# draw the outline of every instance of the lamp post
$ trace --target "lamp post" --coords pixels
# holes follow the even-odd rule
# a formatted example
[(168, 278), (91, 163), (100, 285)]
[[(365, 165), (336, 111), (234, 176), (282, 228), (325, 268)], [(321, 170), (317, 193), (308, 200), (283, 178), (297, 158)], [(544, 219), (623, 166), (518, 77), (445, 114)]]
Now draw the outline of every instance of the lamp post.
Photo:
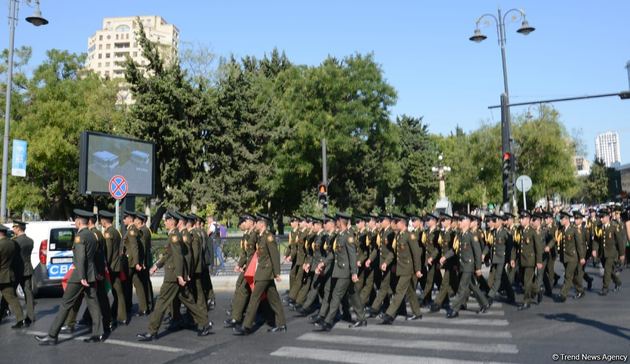
[(446, 200), (445, 185), (445, 174), (451, 171), (451, 167), (447, 166), (444, 166), (443, 161), (443, 156), (441, 153), (438, 157), (438, 167), (432, 167), (432, 172), (438, 176), (439, 184), (439, 200)]
[[(522, 20), (521, 26), (516, 32), (521, 34), (527, 35), (536, 29), (530, 26), (526, 19), (526, 15), (524, 11), (520, 9), (511, 9), (503, 14), (500, 8), (496, 16), (490, 13), (482, 14), (476, 21), (476, 25), (473, 36), (468, 39), (478, 43), (488, 38), (480, 30), (479, 25), (482, 20), (488, 18), (493, 19), (496, 25), (498, 41), (501, 51), (504, 87), (504, 91), (501, 97), (501, 119), (502, 141), (502, 156), (508, 155), (511, 156), (511, 149), (510, 145), (511, 139), (510, 125), (509, 94), (505, 45), (506, 41), (505, 21), (508, 14), (513, 13), (517, 13)], [(509, 209), (509, 201), (512, 194), (512, 189), (514, 174), (514, 161), (511, 157), (512, 166), (510, 176), (503, 175), (503, 205), (507, 203)], [(511, 197), (515, 203), (514, 196)]]
[[(7, 74), (6, 93), (5, 120), (3, 140), (2, 174), (0, 204), (0, 221), (5, 223), (7, 215), (7, 186), (8, 164), (8, 150), (10, 126), (12, 83), (14, 43), (15, 29), (17, 22), (19, 0), (9, 0), (9, 49)], [(43, 18), (40, 10), (40, 0), (34, 0), (36, 7), (32, 16), (26, 18), (26, 21), (36, 26), (49, 24), (47, 20)], [(30, 4), (31, 0), (25, 1)]]

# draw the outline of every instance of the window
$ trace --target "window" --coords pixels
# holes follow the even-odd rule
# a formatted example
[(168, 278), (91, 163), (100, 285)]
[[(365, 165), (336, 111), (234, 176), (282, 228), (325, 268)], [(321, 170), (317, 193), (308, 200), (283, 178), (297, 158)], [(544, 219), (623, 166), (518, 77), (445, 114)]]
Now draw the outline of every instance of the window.
[(128, 32), (130, 29), (131, 28), (127, 25), (123, 25), (125, 24), (117, 26), (115, 30), (118, 32)]
[(102, 50), (102, 44), (99, 44), (98, 47), (99, 50)]
[(135, 50), (133, 53), (133, 57), (137, 57), (137, 53)]
[(110, 53), (106, 53), (105, 56), (105, 58), (110, 58)]
[(56, 229), (51, 229), (50, 235), (49, 246), (49, 251), (60, 251), (71, 250), (72, 248), (75, 233), (76, 233), (75, 229), (71, 228), (60, 228)]
[(110, 44), (106, 44), (106, 49), (110, 49), (111, 44), (110, 46)]
[(102, 65), (102, 64), (100, 61), (98, 64), (99, 69), (101, 67)]
[(102, 55), (100, 52), (98, 55), (98, 59), (102, 59)]
[(105, 62), (105, 67), (109, 67), (110, 66), (110, 62)]
[(108, 40), (112, 39), (111, 38), (110, 34), (109, 36), (108, 34), (106, 38), (108, 39), (106, 40)]
[(103, 36), (101, 35), (99, 35), (99, 40), (103, 41), (101, 40), (103, 40)]

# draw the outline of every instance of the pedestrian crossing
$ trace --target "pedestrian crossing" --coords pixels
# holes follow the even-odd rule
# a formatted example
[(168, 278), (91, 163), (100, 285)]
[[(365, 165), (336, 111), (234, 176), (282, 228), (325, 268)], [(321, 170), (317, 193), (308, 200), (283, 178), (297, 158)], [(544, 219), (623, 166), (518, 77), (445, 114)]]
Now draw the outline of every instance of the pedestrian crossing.
[(505, 312), (500, 304), (493, 305), (486, 314), (476, 314), (476, 301), (468, 301), (468, 310), (460, 310), (460, 317), (453, 319), (447, 319), (443, 311), (436, 313), (428, 313), (423, 308), (423, 319), (414, 321), (403, 321), (400, 316), (392, 325), (379, 325), (380, 319), (370, 319), (367, 327), (349, 328), (345, 322), (339, 322), (329, 333), (307, 332), (296, 336), (293, 341), (269, 354), (274, 357), (292, 361), (315, 361), (337, 363), (377, 364), (410, 363), (495, 363), (518, 362), (519, 350), (508, 327), (509, 323), (505, 318)]

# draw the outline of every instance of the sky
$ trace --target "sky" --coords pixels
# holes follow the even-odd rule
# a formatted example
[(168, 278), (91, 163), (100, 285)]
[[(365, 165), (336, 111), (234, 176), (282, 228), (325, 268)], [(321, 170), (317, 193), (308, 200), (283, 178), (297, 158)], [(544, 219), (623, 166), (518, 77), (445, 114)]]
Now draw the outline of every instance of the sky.
[[(488, 106), (498, 104), (504, 86), (495, 21), (481, 21), (480, 28), (489, 38), (480, 44), (469, 41), (478, 17), (486, 13), (496, 14), (499, 6), (505, 11), (514, 8), (524, 9), (529, 24), (537, 29), (527, 37), (517, 33), (521, 19), (506, 18), (506, 51), (510, 98), (512, 103), (617, 92), (630, 89), (626, 65), (630, 60), (630, 31), (628, 27), (630, 0), (594, 1), (458, 1), (382, 0), (310, 1), (288, 0), (250, 1), (95, 0), (41, 0), (41, 11), (50, 23), (36, 28), (23, 20), (34, 11), (22, 0), (15, 40), (15, 46), (29, 45), (33, 48), (32, 67), (42, 62), (48, 49), (57, 48), (79, 53), (87, 51), (87, 38), (102, 26), (102, 17), (159, 15), (179, 28), (181, 41), (208, 47), (219, 57), (252, 55), (260, 57), (276, 48), (285, 51), (290, 60), (295, 64), (319, 65), (328, 55), (340, 58), (357, 53), (372, 53), (382, 68), (387, 82), (397, 90), (398, 100), (392, 111), (392, 117), (403, 114), (424, 118), (432, 133), (449, 134), (457, 125), (468, 131), (476, 129), (484, 122), (499, 122), (499, 109), (489, 110)], [(553, 103), (569, 133), (581, 136), (587, 149), (587, 159), (594, 159), (596, 134), (606, 131), (618, 131), (620, 138), (622, 163), (630, 163), (630, 101), (612, 97), (598, 99)], [(3, 20), (0, 30), (0, 48), (8, 48), (8, 28)], [(512, 114), (536, 113), (535, 107), (512, 107)], [(0, 18), (6, 19), (9, 8), (0, 5)]]

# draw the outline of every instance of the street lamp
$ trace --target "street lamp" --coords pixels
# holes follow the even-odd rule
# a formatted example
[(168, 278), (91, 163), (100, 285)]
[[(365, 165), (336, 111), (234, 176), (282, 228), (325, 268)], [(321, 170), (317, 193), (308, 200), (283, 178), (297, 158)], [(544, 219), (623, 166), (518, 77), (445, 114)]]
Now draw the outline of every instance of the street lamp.
[(443, 161), (443, 156), (441, 153), (438, 157), (438, 167), (432, 167), (432, 172), (438, 176), (439, 182), (439, 200), (446, 200), (445, 187), (445, 174), (451, 171), (451, 167), (447, 166), (444, 166)]
[[(10, 126), (11, 101), (12, 87), (13, 60), (15, 28), (17, 23), (19, 0), (9, 0), (9, 49), (7, 75), (6, 92), (5, 119), (3, 142), (2, 173), (0, 204), (0, 222), (6, 222), (7, 212), (7, 185), (8, 163), (8, 150)], [(49, 21), (42, 17), (39, 0), (26, 0), (26, 4), (35, 3), (35, 10), (33, 15), (26, 18), (26, 21), (36, 26), (47, 25)]]
[[(522, 20), (521, 26), (516, 32), (524, 35), (528, 35), (536, 29), (528, 24), (524, 10), (518, 9), (511, 9), (503, 14), (499, 8), (497, 16), (490, 13), (482, 14), (476, 21), (476, 25), (473, 36), (468, 39), (474, 42), (478, 43), (488, 38), (481, 31), (479, 27), (480, 22), (484, 19), (489, 18), (493, 19), (496, 25), (497, 29), (498, 42), (501, 49), (503, 77), (504, 85), (504, 92), (501, 96), (501, 119), (502, 141), (502, 156), (511, 151), (510, 143), (511, 141), (510, 124), (509, 96), (506, 58), (505, 45), (506, 41), (505, 22), (507, 15), (514, 12), (518, 14)], [(510, 175), (503, 182), (503, 203), (509, 202), (510, 194), (512, 196)], [(514, 179), (514, 171), (512, 165), (511, 179)]]

